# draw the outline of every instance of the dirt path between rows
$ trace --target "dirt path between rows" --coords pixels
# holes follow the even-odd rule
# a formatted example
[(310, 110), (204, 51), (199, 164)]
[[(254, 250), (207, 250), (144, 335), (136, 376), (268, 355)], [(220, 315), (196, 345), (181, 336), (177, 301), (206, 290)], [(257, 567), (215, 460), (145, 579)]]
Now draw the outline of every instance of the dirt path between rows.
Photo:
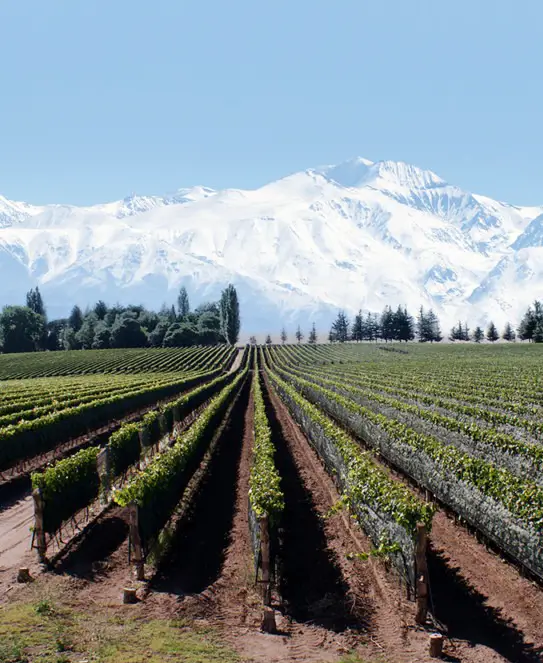
[(522, 576), (516, 568), (477, 540), (476, 536), (454, 522), (454, 518), (439, 510), (434, 517), (431, 538), (431, 548), (429, 556), (429, 570), (435, 617), (446, 625), (450, 636), (477, 644), (486, 645), (513, 663), (535, 663), (543, 660), (543, 590), (538, 584)]
[(31, 528), (34, 520), (34, 511), (33, 500), (30, 495), (26, 494), (5, 509), (0, 509), (0, 602), (11, 591), (16, 582), (17, 571), (21, 567), (28, 567), (34, 575), (39, 571), (36, 555), (32, 553), (30, 549), (32, 538)]

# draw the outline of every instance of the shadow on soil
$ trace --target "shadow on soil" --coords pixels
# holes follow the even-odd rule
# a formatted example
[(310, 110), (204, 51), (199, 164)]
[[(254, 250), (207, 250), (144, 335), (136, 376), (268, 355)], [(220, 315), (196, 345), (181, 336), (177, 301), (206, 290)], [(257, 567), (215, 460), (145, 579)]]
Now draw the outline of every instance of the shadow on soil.
[(232, 411), (230, 418), (221, 435), (198, 492), (187, 515), (181, 522), (171, 546), (171, 553), (163, 562), (153, 582), (153, 590), (183, 595), (199, 593), (217, 580), (220, 575), (229, 543), (236, 502), (237, 470), (239, 464), (244, 434), (244, 417), (249, 397), (249, 382), (248, 380)]
[(123, 516), (123, 509), (117, 508), (101, 517), (73, 546), (67, 549), (53, 566), (52, 571), (59, 574), (67, 574), (83, 579), (92, 580), (99, 576), (107, 573), (108, 567), (108, 560), (111, 556), (123, 543), (127, 539), (129, 530), (127, 516)]
[(435, 617), (447, 627), (449, 636), (489, 647), (512, 663), (541, 663), (542, 652), (525, 643), (522, 633), (518, 630), (512, 622), (503, 618), (500, 610), (485, 605), (486, 598), (465, 581), (461, 573), (461, 568), (449, 566), (445, 552), (429, 547), (428, 563)]
[(282, 521), (281, 566), (280, 592), (284, 602), (285, 612), (294, 619), (301, 622), (311, 622), (337, 632), (350, 628), (355, 629), (363, 628), (361, 621), (353, 614), (347, 601), (348, 588), (327, 544), (323, 523), (315, 506), (311, 494), (306, 489), (283, 434), (281, 424), (265, 388), (264, 395), (266, 409), (276, 449), (276, 465), (281, 476), (286, 506)]

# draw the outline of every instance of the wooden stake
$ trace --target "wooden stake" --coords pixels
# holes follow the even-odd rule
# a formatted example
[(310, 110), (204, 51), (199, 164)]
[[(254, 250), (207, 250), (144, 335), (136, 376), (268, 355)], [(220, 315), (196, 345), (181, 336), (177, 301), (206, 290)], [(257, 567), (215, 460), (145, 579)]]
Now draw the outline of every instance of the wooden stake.
[(427, 618), (428, 602), (428, 572), (426, 555), (427, 549), (427, 532), (426, 527), (423, 523), (418, 523), (417, 528), (415, 554), (416, 592), (416, 622), (419, 624), (425, 624)]
[(270, 549), (269, 526), (269, 522), (267, 517), (259, 518), (260, 533), (261, 561), (263, 592), (263, 601), (265, 606), (271, 606), (271, 588)]
[(106, 447), (100, 451), (97, 457), (97, 470), (101, 485), (101, 499), (102, 503), (107, 503), (111, 487), (110, 476), (110, 462), (109, 447)]
[(34, 490), (32, 494), (34, 502), (34, 532), (39, 561), (43, 563), (47, 561), (46, 557), (47, 547), (44, 526), (44, 501), (40, 488)]
[(273, 609), (269, 607), (264, 607), (261, 629), (264, 632), (273, 634), (277, 632), (277, 628), (275, 618), (275, 613)]
[(27, 583), (32, 581), (32, 578), (30, 574), (29, 568), (23, 567), (19, 569), (17, 576), (17, 582), (20, 583)]
[(137, 504), (132, 503), (130, 506), (130, 538), (132, 546), (134, 563), (136, 570), (136, 579), (142, 582), (145, 578), (144, 563), (144, 557), (139, 525), (139, 509)]
[(429, 651), (430, 657), (435, 658), (441, 658), (443, 653), (443, 635), (439, 634), (431, 634), (429, 641)]
[(134, 588), (124, 588), (123, 591), (123, 603), (126, 604), (135, 604), (137, 601), (137, 593), (136, 595), (137, 590)]

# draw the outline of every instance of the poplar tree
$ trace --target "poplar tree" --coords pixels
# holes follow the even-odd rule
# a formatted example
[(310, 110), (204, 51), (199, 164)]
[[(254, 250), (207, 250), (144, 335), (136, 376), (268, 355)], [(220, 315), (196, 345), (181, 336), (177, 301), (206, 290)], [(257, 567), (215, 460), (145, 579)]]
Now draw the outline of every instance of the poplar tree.
[(222, 293), (220, 303), (220, 325), (222, 334), (231, 345), (236, 344), (239, 338), (240, 324), (239, 304), (236, 289), (231, 283), (227, 287)]

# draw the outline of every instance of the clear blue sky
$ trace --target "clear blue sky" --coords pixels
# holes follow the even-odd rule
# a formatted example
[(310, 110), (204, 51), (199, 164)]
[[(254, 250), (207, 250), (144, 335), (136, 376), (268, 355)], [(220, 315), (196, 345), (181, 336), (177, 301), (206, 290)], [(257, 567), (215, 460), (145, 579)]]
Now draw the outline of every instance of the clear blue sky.
[(275, 0), (5, 0), (0, 3), (0, 194), (32, 202), (94, 203), (119, 198), (130, 193), (161, 193), (187, 185), (252, 188), (300, 169), (359, 156), (407, 161), (434, 170), (443, 177), (468, 189), (519, 204), (543, 204), (543, 1), (533, 0)]

